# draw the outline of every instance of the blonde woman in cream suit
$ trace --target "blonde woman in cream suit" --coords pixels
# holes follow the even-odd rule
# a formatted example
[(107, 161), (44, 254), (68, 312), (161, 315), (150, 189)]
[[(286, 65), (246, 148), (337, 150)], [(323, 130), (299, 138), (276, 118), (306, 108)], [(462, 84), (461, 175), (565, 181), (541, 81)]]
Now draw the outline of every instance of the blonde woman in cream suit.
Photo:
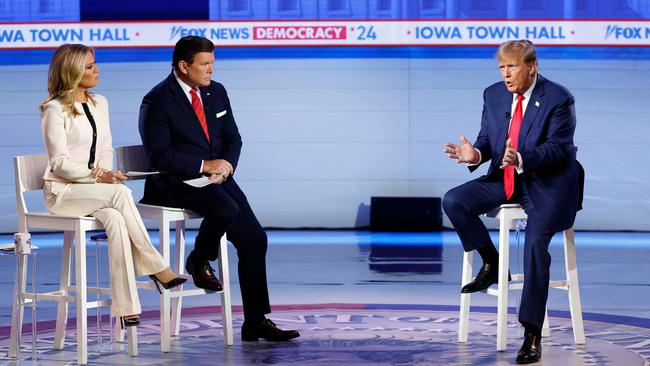
[(45, 205), (51, 213), (62, 215), (90, 215), (101, 221), (107, 231), (112, 305), (111, 314), (120, 318), (123, 326), (139, 325), (141, 309), (134, 276), (149, 275), (158, 287), (171, 288), (186, 282), (165, 265), (161, 256), (152, 245), (145, 227), (135, 205), (130, 189), (121, 183), (128, 178), (121, 172), (113, 169), (113, 152), (107, 98), (87, 91), (99, 83), (99, 70), (95, 63), (93, 50), (83, 45), (67, 44), (58, 48), (53, 55), (48, 76), (48, 86), (49, 96), (40, 106), (42, 118), (42, 132), (49, 159), (49, 164), (44, 176)]

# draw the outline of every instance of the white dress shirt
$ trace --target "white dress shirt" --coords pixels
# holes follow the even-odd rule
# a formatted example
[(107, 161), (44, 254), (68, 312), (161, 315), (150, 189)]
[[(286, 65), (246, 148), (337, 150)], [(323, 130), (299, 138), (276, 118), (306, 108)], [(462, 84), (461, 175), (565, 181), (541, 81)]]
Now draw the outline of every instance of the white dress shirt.
[[(191, 105), (192, 104), (192, 100), (191, 91), (193, 88), (187, 84), (181, 79), (179, 77), (175, 70), (174, 71), (174, 75), (177, 81), (181, 87), (189, 101)], [(194, 88), (197, 92), (198, 98), (202, 106), (202, 101), (200, 96), (201, 94), (199, 88)]]
[[(523, 93), (524, 99), (522, 102), (522, 123), (531, 96), (537, 81), (537, 75), (535, 75), (534, 81), (530, 87)], [(524, 172), (523, 165), (523, 161), (520, 153), (517, 150), (518, 164), (516, 170), (518, 174), (522, 174)], [(512, 97), (512, 102), (510, 116), (514, 116), (514, 112), (517, 104), (517, 94), (513, 92)], [(474, 164), (468, 163), (468, 166), (478, 165), (482, 161), (482, 157), (481, 152), (477, 149), (474, 150), (478, 152), (479, 158), (479, 163)], [(512, 117), (510, 117), (509, 122), (509, 129), (512, 121)]]
[[(177, 81), (184, 92), (190, 103), (192, 106), (192, 100), (191, 91), (193, 88), (180, 79), (176, 71), (174, 69), (174, 75)], [(196, 88), (199, 101), (202, 106), (202, 100), (200, 96), (200, 91)], [(204, 159), (203, 161), (202, 159), (199, 173), (203, 173)]]
[[(536, 74), (532, 84), (527, 90), (527, 91), (523, 93), (524, 99), (522, 102), (522, 123), (531, 96), (537, 81), (537, 76)], [(523, 161), (520, 153), (517, 150), (518, 164), (516, 170), (518, 174), (522, 174), (524, 170), (523, 169)], [(514, 112), (517, 104), (517, 94), (513, 92), (513, 100), (511, 108), (511, 112), (510, 116), (513, 116), (514, 116)], [(511, 117), (509, 122), (511, 127), (512, 117)]]

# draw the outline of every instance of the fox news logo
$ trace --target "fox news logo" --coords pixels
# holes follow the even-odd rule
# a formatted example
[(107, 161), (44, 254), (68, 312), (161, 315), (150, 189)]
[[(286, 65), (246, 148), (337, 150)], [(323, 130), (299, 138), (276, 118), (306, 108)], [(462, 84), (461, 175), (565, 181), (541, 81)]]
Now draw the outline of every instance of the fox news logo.
[(606, 31), (605, 39), (623, 39), (627, 40), (642, 39), (650, 39), (650, 27), (626, 27), (618, 25), (608, 25)]

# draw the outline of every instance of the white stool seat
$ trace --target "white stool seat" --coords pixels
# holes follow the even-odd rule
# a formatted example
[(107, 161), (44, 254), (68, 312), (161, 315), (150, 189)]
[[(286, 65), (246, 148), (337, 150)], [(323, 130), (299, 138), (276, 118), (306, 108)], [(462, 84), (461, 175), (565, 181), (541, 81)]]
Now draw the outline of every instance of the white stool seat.
[[(505, 204), (487, 214), (487, 216), (499, 219), (499, 262), (498, 285), (496, 290), (491, 288), (483, 292), (498, 297), (497, 309), (497, 351), (504, 351), (506, 347), (508, 296), (508, 290), (522, 290), (524, 274), (512, 274), (512, 282), (508, 283), (509, 261), (509, 229), (516, 229), (516, 220), (526, 219), (527, 215), (519, 204)], [(549, 282), (549, 288), (567, 289), (575, 344), (585, 344), (585, 339), (578, 280), (574, 234), (573, 227), (563, 231), (566, 279), (562, 280)], [(461, 294), (460, 316), (458, 341), (463, 343), (468, 341), (470, 303), (471, 294)], [(463, 286), (472, 280), (473, 251), (464, 253), (461, 282)], [(548, 336), (550, 332), (548, 322), (548, 316), (545, 317), (542, 336)]]

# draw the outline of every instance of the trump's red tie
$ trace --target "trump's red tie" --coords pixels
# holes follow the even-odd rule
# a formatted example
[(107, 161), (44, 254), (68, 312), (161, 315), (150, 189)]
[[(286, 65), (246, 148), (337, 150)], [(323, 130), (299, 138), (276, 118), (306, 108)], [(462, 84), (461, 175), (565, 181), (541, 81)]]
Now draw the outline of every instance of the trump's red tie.
[[(508, 137), (511, 141), (511, 145), (514, 150), (517, 150), (519, 134), (522, 122), (523, 112), (522, 102), (525, 97), (521, 94), (517, 94), (517, 103), (512, 118), (508, 135)], [(514, 180), (515, 166), (508, 166), (504, 168), (504, 190), (507, 198), (510, 199), (514, 192)]]
[(190, 92), (192, 99), (192, 106), (195, 112), (208, 141), (210, 140), (207, 123), (205, 113), (198, 95), (196, 89), (192, 88)]

